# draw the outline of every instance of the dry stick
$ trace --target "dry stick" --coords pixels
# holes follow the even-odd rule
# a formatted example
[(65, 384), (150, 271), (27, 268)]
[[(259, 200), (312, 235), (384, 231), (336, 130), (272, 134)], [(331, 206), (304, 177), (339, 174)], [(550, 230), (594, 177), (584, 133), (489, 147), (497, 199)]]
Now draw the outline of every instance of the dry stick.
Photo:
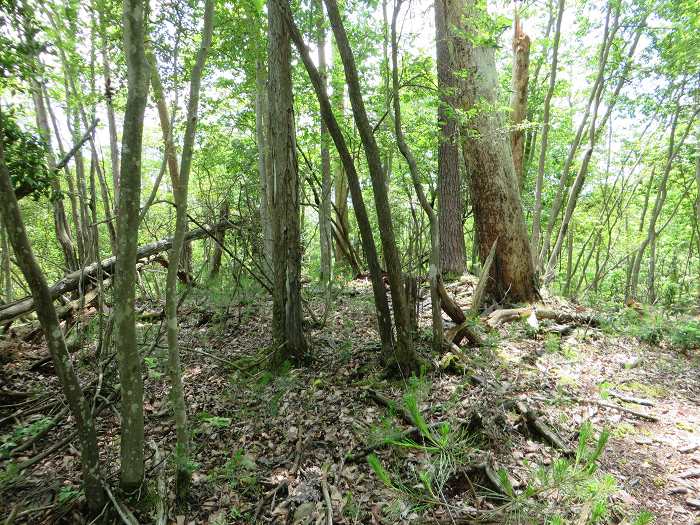
[(333, 513), (332, 504), (330, 496), (328, 484), (324, 476), (321, 480), (321, 487), (324, 499), (326, 506), (327, 515), (326, 524), (329, 525), (333, 525)]
[(609, 403), (604, 401), (592, 399), (578, 398), (572, 398), (581, 403), (586, 403), (595, 404), (602, 407), (619, 410), (620, 411), (637, 417), (643, 419), (653, 422), (659, 422), (659, 417), (649, 414), (636, 410), (618, 405), (613, 403)]
[(646, 399), (638, 398), (633, 397), (617, 391), (609, 390), (607, 394), (611, 397), (617, 398), (625, 402), (637, 404), (639, 405), (653, 407), (655, 404), (651, 401)]

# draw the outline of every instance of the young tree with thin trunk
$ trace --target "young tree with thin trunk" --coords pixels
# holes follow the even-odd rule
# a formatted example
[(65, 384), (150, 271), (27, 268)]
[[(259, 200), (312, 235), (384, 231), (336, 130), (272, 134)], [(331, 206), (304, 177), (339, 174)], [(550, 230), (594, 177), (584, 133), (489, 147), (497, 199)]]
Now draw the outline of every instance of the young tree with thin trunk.
[[(2, 140), (0, 140), (0, 206), (1, 222), (12, 226), (6, 229), (8, 237), (14, 251), (17, 263), (24, 276), (32, 294), (37, 313), (55, 369), (77, 427), (80, 446), (83, 483), (88, 508), (91, 514), (96, 515), (103, 509), (105, 498), (100, 477), (100, 470), (96, 431), (90, 405), (85, 398), (73, 367), (45, 278), (35, 258), (26, 232), (5, 160)], [(5, 133), (0, 126), (0, 138)]]
[(324, 120), (342, 163), (343, 171), (346, 178), (356, 217), (371, 279), (377, 322), (377, 328), (380, 336), (382, 356), (387, 363), (391, 363), (394, 355), (394, 339), (387, 295), (385, 289), (377, 251), (372, 232), (372, 228), (365, 205), (358, 174), (351, 154), (333, 111), (331, 100), (328, 95), (326, 85), (323, 81), (297, 26), (294, 21), (289, 6), (285, 0), (272, 0), (279, 3), (283, 11), (284, 19), (290, 30), (292, 39), (304, 64), (319, 102), (321, 116)]
[[(330, 305), (331, 298), (332, 270), (331, 245), (332, 241), (331, 228), (331, 167), (329, 147), (330, 140), (324, 119), (320, 119), (321, 181), (321, 200), (319, 208), (320, 269), (319, 280), (326, 293), (327, 311)], [(324, 22), (322, 0), (316, 0), (317, 14), (318, 56), (319, 70), (323, 83), (327, 86), (326, 43), (326, 32)]]
[(361, 138), (371, 177), (380, 235), (391, 293), (397, 337), (396, 347), (390, 367), (395, 366), (404, 375), (418, 370), (418, 361), (414, 350), (409, 308), (404, 292), (404, 286), (399, 255), (395, 237), (391, 211), (388, 196), (388, 189), (376, 140), (366, 112), (354, 56), (338, 8), (336, 0), (324, 0), (343, 65), (354, 118)]
[(481, 262), (485, 261), (492, 246), (496, 243), (495, 257), (491, 266), (489, 283), (487, 292), (499, 301), (507, 300), (511, 302), (532, 301), (538, 297), (533, 264), (512, 158), (509, 139), (497, 131), (503, 128), (503, 118), (497, 109), (497, 93), (498, 81), (495, 66), (494, 48), (486, 45), (475, 46), (469, 35), (479, 34), (475, 25), (480, 17), (488, 16), (482, 3), (475, 0), (466, 0), (465, 25), (467, 38), (461, 38), (461, 49), (466, 73), (460, 80), (466, 110), (476, 108), (478, 113), (462, 122), (462, 134), (464, 158), (472, 170), (470, 184)]
[(187, 414), (178, 343), (178, 331), (177, 308), (178, 304), (177, 285), (180, 263), (186, 243), (185, 237), (188, 223), (187, 204), (192, 159), (198, 114), (201, 81), (205, 63), (212, 39), (214, 12), (214, 0), (206, 0), (204, 10), (204, 17), (201, 42), (190, 77), (190, 88), (186, 119), (186, 126), (179, 169), (177, 163), (177, 155), (170, 127), (170, 121), (154, 54), (148, 53), (154, 96), (157, 103), (172, 185), (176, 211), (176, 221), (172, 247), (169, 253), (168, 269), (166, 281), (166, 315), (168, 350), (168, 366), (171, 384), (170, 398), (175, 416), (176, 436), (175, 462), (176, 466), (176, 500), (180, 506), (184, 505), (188, 493), (191, 473), (189, 451), (190, 438), (187, 422)]
[(442, 271), (452, 274), (462, 274), (465, 269), (465, 246), (463, 226), (464, 201), (461, 189), (458, 112), (460, 105), (459, 79), (460, 61), (458, 46), (459, 33), (463, 31), (462, 16), (464, 9), (464, 0), (435, 0), (436, 50), (438, 89), (439, 98), (438, 107), (439, 144), (438, 149), (438, 196), (439, 206), (438, 213), (440, 248), (440, 266)]
[(414, 187), (420, 204), (429, 220), (431, 245), (429, 270), (432, 322), (433, 340), (433, 350), (439, 354), (443, 346), (443, 323), (441, 313), (441, 302), (439, 290), (441, 276), (440, 269), (440, 247), (438, 218), (424, 191), (420, 177), (418, 166), (412, 151), (407, 142), (403, 133), (398, 68), (398, 57), (397, 20), (403, 0), (396, 0), (391, 26), (391, 69), (394, 121), (395, 133), (399, 149), (406, 160)]
[(144, 2), (140, 0), (123, 0), (123, 44), (127, 67), (128, 92), (124, 118), (120, 170), (120, 188), (118, 197), (116, 266), (114, 276), (114, 337), (119, 367), (122, 401), (121, 460), (120, 483), (125, 492), (132, 493), (141, 487), (144, 474), (144, 431), (142, 366), (136, 340), (135, 289), (141, 185), (141, 160), (144, 116), (149, 84), (149, 68), (146, 61), (144, 44), (145, 38)]
[(552, 57), (548, 88), (544, 99), (541, 140), (535, 189), (535, 201), (533, 213), (531, 248), (536, 269), (540, 267), (541, 262), (538, 256), (540, 247), (542, 203), (542, 194), (546, 156), (549, 143), (551, 101), (555, 90), (558, 65), (558, 58), (562, 19), (564, 12), (565, 0), (558, 0), (558, 4), (555, 31), (552, 47)]

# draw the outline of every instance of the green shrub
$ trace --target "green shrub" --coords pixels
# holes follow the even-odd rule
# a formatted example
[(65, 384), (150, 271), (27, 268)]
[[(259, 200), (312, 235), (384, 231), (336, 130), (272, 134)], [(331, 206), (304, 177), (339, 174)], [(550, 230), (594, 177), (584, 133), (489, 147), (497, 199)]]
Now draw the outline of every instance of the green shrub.
[(700, 320), (691, 320), (676, 327), (671, 331), (670, 340), (673, 346), (684, 351), (700, 349)]

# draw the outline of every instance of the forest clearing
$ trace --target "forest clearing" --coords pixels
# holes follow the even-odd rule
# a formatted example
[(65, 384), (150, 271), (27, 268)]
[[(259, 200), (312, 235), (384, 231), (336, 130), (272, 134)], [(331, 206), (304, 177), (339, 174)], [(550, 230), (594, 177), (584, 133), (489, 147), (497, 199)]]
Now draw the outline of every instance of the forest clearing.
[(0, 0), (0, 525), (57, 523), (172, 524), (502, 524), (595, 525), (700, 524), (700, 52), (700, 4), (694, 0), (242, 0), (238, 2), (166, 0)]

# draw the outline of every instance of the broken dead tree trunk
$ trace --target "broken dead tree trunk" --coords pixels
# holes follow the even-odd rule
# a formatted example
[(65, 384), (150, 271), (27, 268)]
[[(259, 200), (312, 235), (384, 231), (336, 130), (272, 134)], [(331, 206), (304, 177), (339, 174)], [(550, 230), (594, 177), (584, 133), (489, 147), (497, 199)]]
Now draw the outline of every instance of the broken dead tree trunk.
[[(559, 312), (549, 309), (538, 309), (535, 310), (535, 315), (540, 319), (550, 319), (562, 323), (570, 323), (595, 327), (599, 326), (601, 320), (592, 314)], [(497, 310), (489, 314), (487, 321), (488, 325), (494, 328), (506, 323), (525, 318), (531, 315), (533, 311), (533, 307), (526, 307), (514, 309), (505, 309)]]
[[(92, 263), (84, 268), (70, 273), (48, 289), (53, 300), (66, 293), (77, 290), (81, 285), (85, 286), (95, 279), (100, 267), (104, 278), (108, 278), (114, 272), (116, 257), (110, 257), (98, 263)], [(8, 304), (0, 306), (0, 323), (6, 323), (35, 310), (34, 302), (31, 296)], [(141, 260), (170, 249), (172, 244), (171, 237), (143, 245), (137, 249), (137, 260)], [(232, 227), (232, 223), (226, 222), (220, 224), (198, 228), (187, 233), (186, 240), (194, 240), (213, 235), (213, 232)]]
[(448, 342), (459, 346), (463, 339), (467, 339), (471, 346), (482, 346), (483, 342), (482, 338), (474, 329), (471, 320), (467, 318), (465, 314), (461, 308), (448, 293), (441, 278), (439, 278), (437, 285), (439, 295), (442, 309), (457, 326), (445, 332), (445, 338)]

